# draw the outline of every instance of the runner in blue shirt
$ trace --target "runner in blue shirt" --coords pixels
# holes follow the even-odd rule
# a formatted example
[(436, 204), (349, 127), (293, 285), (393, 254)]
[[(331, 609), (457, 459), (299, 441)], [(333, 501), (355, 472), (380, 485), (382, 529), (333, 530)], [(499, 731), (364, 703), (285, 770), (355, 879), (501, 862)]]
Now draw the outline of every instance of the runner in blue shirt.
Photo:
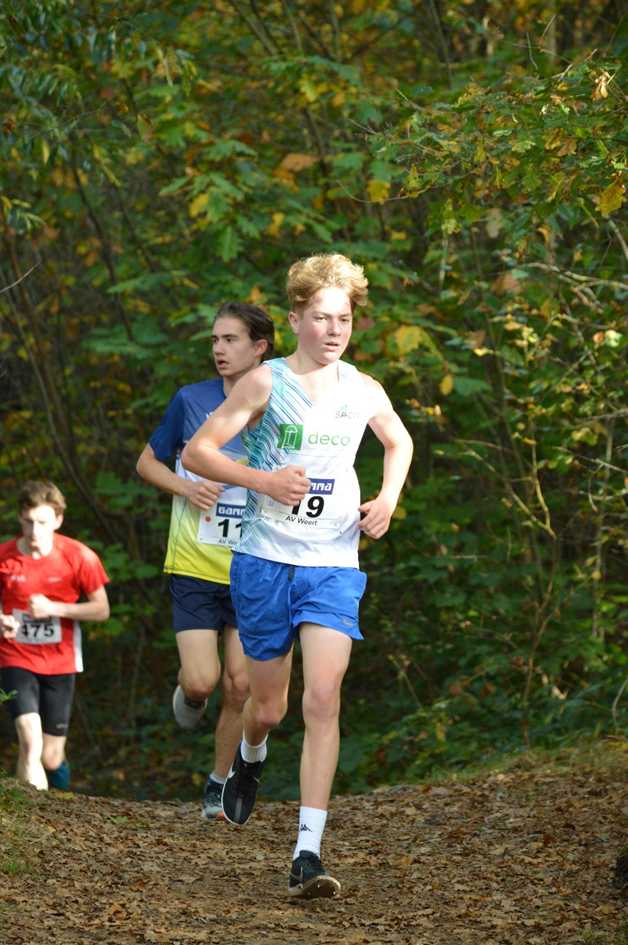
[[(221, 789), (242, 734), (242, 708), (249, 692), (247, 673), (229, 587), (230, 552), (239, 535), (246, 497), (246, 489), (225, 487), (189, 472), (181, 465), (181, 450), (201, 425), (223, 403), (236, 381), (273, 353), (274, 325), (261, 308), (247, 303), (227, 302), (220, 307), (212, 329), (213, 356), (220, 378), (184, 386), (174, 396), (162, 420), (139, 458), (136, 469), (145, 480), (173, 495), (170, 529), (164, 572), (170, 574), (174, 627), (181, 665), (173, 700), (174, 717), (181, 728), (191, 729), (204, 714), (208, 697), (222, 677), (217, 645), (222, 635), (225, 667), (221, 682), (223, 703), (216, 730), (214, 768), (203, 790), (202, 814), (205, 819), (222, 818)], [(223, 454), (239, 464), (248, 461), (238, 430), (223, 447)], [(165, 464), (174, 453), (177, 459), (174, 473)]]

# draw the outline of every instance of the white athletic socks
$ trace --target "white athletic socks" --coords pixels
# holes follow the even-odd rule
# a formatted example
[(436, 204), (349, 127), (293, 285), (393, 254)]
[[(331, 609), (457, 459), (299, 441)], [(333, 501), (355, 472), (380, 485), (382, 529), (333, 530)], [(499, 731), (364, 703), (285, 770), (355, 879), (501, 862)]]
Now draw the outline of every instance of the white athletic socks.
[(213, 770), (209, 777), (210, 781), (218, 785), (224, 785), (226, 778), (218, 776)]
[(267, 736), (260, 745), (252, 746), (248, 744), (244, 735), (240, 747), (243, 760), (247, 763), (252, 763), (264, 761), (267, 756)]
[(303, 806), (300, 807), (298, 839), (293, 856), (293, 860), (297, 858), (299, 854), (303, 849), (309, 851), (320, 857), (320, 849), (321, 841), (327, 817), (327, 811)]

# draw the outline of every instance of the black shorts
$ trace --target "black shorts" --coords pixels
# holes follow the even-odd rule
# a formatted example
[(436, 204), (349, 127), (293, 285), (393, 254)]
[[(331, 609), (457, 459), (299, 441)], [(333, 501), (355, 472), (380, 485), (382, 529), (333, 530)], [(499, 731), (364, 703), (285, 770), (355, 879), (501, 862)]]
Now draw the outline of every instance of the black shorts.
[(62, 736), (67, 735), (75, 686), (76, 673), (42, 675), (20, 667), (1, 667), (0, 674), (2, 689), (8, 694), (15, 690), (16, 695), (6, 702), (13, 720), (26, 713), (36, 713), (40, 715), (42, 723), (42, 731), (47, 735)]
[(170, 588), (173, 606), (173, 624), (175, 634), (182, 631), (201, 629), (215, 630), (222, 633), (226, 624), (237, 628), (237, 620), (229, 585), (191, 577), (172, 574), (170, 578)]

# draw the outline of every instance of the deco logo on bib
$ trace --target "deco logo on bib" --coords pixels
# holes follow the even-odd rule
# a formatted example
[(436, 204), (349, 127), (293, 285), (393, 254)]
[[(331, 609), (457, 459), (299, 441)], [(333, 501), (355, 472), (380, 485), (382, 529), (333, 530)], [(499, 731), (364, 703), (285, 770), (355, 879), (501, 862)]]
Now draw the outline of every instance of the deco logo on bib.
[(277, 446), (278, 448), (294, 450), (300, 450), (302, 445), (303, 435), (303, 424), (279, 424), (279, 436)]

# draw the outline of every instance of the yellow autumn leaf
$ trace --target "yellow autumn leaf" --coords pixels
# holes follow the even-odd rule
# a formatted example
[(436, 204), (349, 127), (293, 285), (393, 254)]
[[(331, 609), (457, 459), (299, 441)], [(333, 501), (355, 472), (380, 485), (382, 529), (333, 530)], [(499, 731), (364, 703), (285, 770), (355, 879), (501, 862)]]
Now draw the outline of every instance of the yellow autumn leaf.
[(402, 505), (398, 505), (395, 509), (392, 514), (392, 518), (398, 520), (403, 520), (407, 518), (407, 513), (406, 509)]
[(367, 188), (370, 199), (374, 202), (382, 201), (389, 196), (390, 188), (390, 184), (387, 182), (379, 180), (374, 178), (368, 181)]
[(625, 200), (624, 194), (625, 188), (620, 178), (616, 178), (602, 193), (597, 209), (602, 215), (606, 216), (615, 210), (620, 208)]
[(201, 193), (195, 197), (189, 206), (189, 213), (191, 217), (195, 217), (209, 204), (209, 195), (206, 193)]
[(94, 144), (92, 148), (93, 153), (103, 172), (109, 181), (116, 186), (118, 187), (121, 185), (106, 163), (107, 158), (105, 153), (99, 146)]
[(301, 92), (309, 103), (313, 103), (318, 97), (318, 92), (316, 87), (310, 78), (306, 77), (303, 77), (299, 87)]
[(446, 396), (451, 393), (454, 387), (454, 380), (452, 374), (446, 374), (443, 378), (439, 386), (441, 393)]
[(571, 155), (575, 153), (577, 149), (577, 138), (568, 138), (564, 143), (560, 150), (558, 151), (557, 156), (567, 156)]
[(298, 172), (309, 167), (319, 160), (316, 156), (305, 153), (298, 153), (290, 153), (284, 157), (279, 166), (285, 170), (291, 172)]
[(559, 128), (554, 128), (544, 137), (545, 147), (548, 150), (556, 149), (562, 145), (563, 139), (562, 130)]
[(275, 236), (279, 235), (280, 228), (285, 218), (285, 213), (277, 212), (272, 215), (273, 222), (267, 227), (266, 232), (271, 235)]
[(400, 354), (404, 355), (419, 347), (421, 340), (421, 329), (416, 326), (401, 326), (394, 332), (394, 337)]
[(140, 136), (145, 143), (150, 143), (152, 138), (153, 128), (151, 120), (145, 115), (141, 113), (138, 113), (137, 120), (138, 129)]
[(266, 303), (266, 296), (263, 291), (260, 291), (259, 284), (255, 284), (252, 288), (249, 294), (247, 301), (254, 305), (262, 305)]
[(608, 73), (602, 72), (600, 76), (597, 78), (592, 95), (593, 101), (599, 101), (600, 99), (608, 97), (608, 89), (607, 87), (609, 78)]

